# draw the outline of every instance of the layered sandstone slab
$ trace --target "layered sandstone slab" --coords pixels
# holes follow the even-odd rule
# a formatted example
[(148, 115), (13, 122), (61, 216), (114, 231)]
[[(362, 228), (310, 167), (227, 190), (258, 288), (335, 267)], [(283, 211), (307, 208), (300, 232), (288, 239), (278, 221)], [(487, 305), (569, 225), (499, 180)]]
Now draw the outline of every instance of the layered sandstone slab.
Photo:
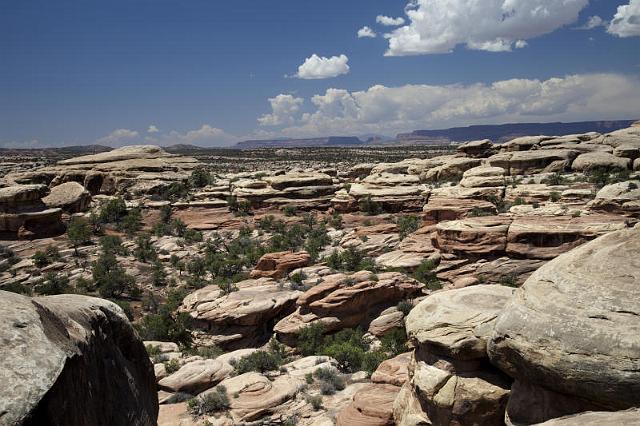
[[(637, 254), (640, 249), (640, 229), (627, 229), (609, 233), (558, 257), (534, 272), (499, 316), (488, 347), (492, 362), (520, 382), (522, 391), (513, 390), (513, 400), (529, 400), (528, 404), (510, 404), (508, 412), (513, 421), (536, 422), (600, 406), (606, 409), (625, 409), (639, 404), (640, 364), (640, 308), (638, 294), (640, 290), (640, 261)], [(559, 399), (551, 395), (560, 395), (576, 404), (554, 404)], [(538, 403), (539, 409), (532, 411), (525, 407)]]
[(30, 298), (0, 290), (0, 339), (3, 343), (0, 347), (0, 409), (4, 424), (21, 424), (28, 421), (32, 424), (99, 425), (127, 424), (156, 425), (158, 409), (154, 371), (144, 346), (121, 309), (112, 302), (84, 296), (66, 295)]

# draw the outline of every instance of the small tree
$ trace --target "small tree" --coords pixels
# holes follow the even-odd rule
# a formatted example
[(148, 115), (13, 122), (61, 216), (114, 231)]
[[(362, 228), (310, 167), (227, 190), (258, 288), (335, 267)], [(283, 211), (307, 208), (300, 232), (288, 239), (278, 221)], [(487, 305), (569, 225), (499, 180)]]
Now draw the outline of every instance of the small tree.
[(140, 235), (136, 240), (137, 245), (134, 251), (134, 257), (141, 262), (146, 263), (157, 258), (157, 254), (154, 248), (148, 235)]
[(118, 263), (114, 253), (110, 252), (105, 252), (92, 264), (93, 270), (93, 280), (98, 289), (99, 293), (106, 298), (118, 297), (125, 292), (130, 291), (134, 288), (134, 278), (126, 273), (124, 269)]
[(81, 245), (86, 243), (90, 241), (92, 233), (92, 229), (90, 224), (85, 220), (74, 216), (71, 220), (67, 229), (67, 235), (74, 248), (74, 253), (77, 257), (79, 255), (78, 248)]

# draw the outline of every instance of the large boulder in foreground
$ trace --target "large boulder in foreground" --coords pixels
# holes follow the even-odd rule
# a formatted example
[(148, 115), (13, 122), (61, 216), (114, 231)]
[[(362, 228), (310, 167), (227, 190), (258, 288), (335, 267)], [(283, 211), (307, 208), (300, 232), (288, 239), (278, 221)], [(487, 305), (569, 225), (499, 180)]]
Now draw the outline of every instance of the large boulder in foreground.
[(513, 422), (533, 423), (590, 409), (618, 410), (640, 405), (640, 256), (640, 229), (635, 228), (609, 233), (558, 257), (534, 272), (498, 317), (488, 348), (491, 362), (516, 379), (507, 411), (508, 415)]
[(78, 426), (85, 425), (156, 425), (158, 405), (153, 367), (143, 345), (121, 309), (113, 303), (100, 299), (76, 295), (65, 295), (31, 298), (0, 290), (0, 409), (2, 424), (41, 425), (45, 424)]

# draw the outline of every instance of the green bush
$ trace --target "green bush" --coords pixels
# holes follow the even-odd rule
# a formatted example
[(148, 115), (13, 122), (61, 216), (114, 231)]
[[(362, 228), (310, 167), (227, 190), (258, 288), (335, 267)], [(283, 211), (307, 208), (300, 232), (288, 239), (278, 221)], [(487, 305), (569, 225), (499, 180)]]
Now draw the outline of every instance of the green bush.
[(90, 242), (92, 234), (92, 228), (90, 224), (86, 220), (77, 217), (73, 217), (70, 222), (67, 229), (67, 235), (69, 239), (73, 246), (75, 255), (78, 256), (78, 247), (89, 242)]
[(327, 264), (330, 268), (342, 271), (355, 271), (366, 270), (375, 271), (375, 266), (372, 259), (365, 257), (363, 253), (354, 248), (351, 247), (339, 253), (335, 250), (325, 260)]
[(41, 268), (46, 266), (50, 264), (51, 262), (47, 255), (44, 252), (40, 251), (36, 251), (34, 255), (32, 257), (33, 262), (36, 267)]
[(399, 235), (401, 240), (405, 238), (408, 235), (414, 232), (419, 229), (420, 225), (420, 219), (415, 216), (410, 215), (406, 216), (402, 216), (397, 219), (396, 224), (399, 231)]
[(359, 205), (359, 209), (367, 215), (371, 216), (380, 214), (384, 212), (382, 206), (371, 198), (371, 195), (367, 195), (360, 200)]
[(110, 252), (103, 252), (97, 260), (92, 263), (92, 274), (93, 280), (101, 296), (108, 298), (118, 297), (127, 292), (131, 293), (135, 289), (133, 277), (127, 274), (124, 269), (118, 263), (114, 253)]
[(384, 360), (389, 358), (385, 352), (381, 351), (369, 351), (371, 352), (366, 352), (363, 356), (361, 367), (360, 370), (365, 371), (371, 375), (378, 367)]
[(194, 169), (191, 174), (188, 181), (190, 186), (193, 188), (202, 188), (215, 182), (215, 180), (209, 171), (203, 166), (199, 166)]
[(226, 389), (223, 385), (218, 385), (210, 391), (203, 395), (188, 401), (187, 406), (190, 413), (195, 416), (208, 415), (228, 409), (230, 405)]
[(252, 371), (263, 373), (269, 371), (274, 371), (278, 370), (282, 363), (282, 358), (277, 354), (265, 351), (257, 351), (245, 356), (238, 360), (234, 367), (236, 373), (241, 374)]
[(549, 199), (550, 201), (555, 202), (559, 201), (561, 199), (561, 195), (560, 193), (556, 191), (552, 191), (550, 194)]
[(401, 300), (396, 306), (397, 309), (404, 314), (405, 318), (413, 308), (413, 304), (409, 301), (405, 300)]
[(320, 353), (324, 338), (324, 327), (321, 322), (316, 322), (302, 328), (299, 332), (297, 338), (297, 347), (303, 355), (308, 356)]
[(67, 276), (63, 275), (59, 275), (54, 272), (47, 272), (43, 280), (42, 280), (35, 286), (35, 290), (42, 295), (52, 295), (63, 294), (71, 292), (69, 284), (69, 280)]
[(117, 197), (117, 198), (109, 200), (106, 204), (102, 206), (98, 215), (98, 218), (101, 223), (117, 223), (127, 214), (127, 210), (125, 202), (121, 197)]
[(425, 284), (428, 289), (433, 290), (437, 290), (442, 288), (442, 286), (434, 271), (435, 267), (434, 263), (429, 260), (425, 260), (418, 266), (412, 275), (414, 279), (421, 282)]
[(296, 215), (297, 214), (297, 210), (296, 206), (292, 205), (285, 205), (284, 207), (283, 205), (282, 211), (285, 216), (291, 217)]
[(171, 360), (164, 362), (165, 369), (168, 374), (171, 374), (179, 370), (181, 366), (180, 365), (179, 361), (176, 359), (171, 359)]
[(124, 256), (128, 255), (127, 249), (122, 245), (122, 241), (120, 237), (112, 235), (106, 235), (100, 238), (99, 242), (102, 252), (107, 253)]
[(403, 326), (402, 328), (395, 328), (391, 330), (381, 338), (381, 349), (384, 353), (388, 354), (392, 357), (402, 354), (408, 350), (407, 345), (407, 336), (405, 330)]
[(140, 235), (136, 240), (136, 247), (134, 250), (134, 255), (137, 260), (144, 263), (157, 259), (157, 254), (155, 249), (151, 242), (149, 235)]
[(310, 404), (313, 408), (315, 411), (320, 410), (323, 406), (322, 401), (322, 397), (318, 395), (314, 396), (312, 396), (308, 395), (306, 398), (306, 402)]
[(11, 282), (9, 283), (4, 285), (0, 287), (0, 290), (26, 295), (31, 295), (32, 292), (30, 288), (20, 283), (16, 282)]
[(314, 371), (313, 376), (314, 377), (322, 382), (320, 388), (322, 395), (331, 395), (338, 391), (345, 389), (345, 382), (333, 369), (329, 368), (319, 368)]
[(118, 226), (119, 229), (123, 231), (130, 236), (134, 235), (141, 229), (142, 225), (142, 214), (140, 208), (133, 208), (122, 218)]

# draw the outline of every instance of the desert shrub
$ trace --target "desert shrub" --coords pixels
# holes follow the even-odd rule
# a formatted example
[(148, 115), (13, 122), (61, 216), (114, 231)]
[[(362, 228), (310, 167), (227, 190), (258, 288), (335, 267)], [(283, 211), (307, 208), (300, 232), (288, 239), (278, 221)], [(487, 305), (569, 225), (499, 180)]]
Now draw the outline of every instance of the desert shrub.
[(330, 395), (345, 388), (345, 382), (333, 369), (329, 368), (319, 368), (314, 371), (313, 376), (317, 379), (321, 381), (320, 390), (323, 395)]
[(124, 269), (119, 264), (113, 252), (105, 252), (103, 251), (96, 261), (92, 262), (92, 275), (94, 283), (102, 297), (109, 298), (118, 297), (127, 292), (132, 292), (134, 289), (134, 278), (126, 273)]
[(60, 275), (54, 272), (47, 272), (42, 280), (35, 286), (35, 290), (42, 295), (54, 295), (68, 293), (72, 290), (69, 285), (69, 278), (65, 275)]
[(325, 259), (327, 265), (333, 269), (344, 271), (353, 271), (368, 270), (375, 271), (375, 266), (370, 258), (366, 258), (363, 253), (354, 248), (351, 247), (339, 253), (335, 250)]
[(342, 217), (339, 213), (335, 212), (334, 212), (330, 218), (329, 221), (330, 226), (334, 227), (333, 228), (338, 230), (343, 228), (343, 221)]
[(405, 315), (406, 317), (413, 308), (413, 304), (409, 301), (405, 300), (401, 300), (396, 306), (397, 309)]
[(400, 328), (395, 328), (390, 331), (381, 338), (381, 349), (384, 353), (388, 354), (392, 357), (396, 356), (407, 351), (407, 336), (404, 327)]
[(146, 263), (153, 260), (157, 259), (157, 254), (155, 249), (151, 242), (150, 236), (146, 235), (139, 235), (136, 240), (136, 246), (133, 253), (136, 259), (141, 262)]
[(556, 191), (552, 191), (550, 194), (549, 199), (550, 201), (555, 202), (559, 201), (561, 199), (561, 195), (560, 193)]
[(607, 185), (622, 182), (628, 180), (630, 176), (630, 171), (625, 169), (610, 169), (606, 167), (595, 167), (585, 172), (588, 182), (594, 184), (597, 188), (601, 188)]
[(228, 409), (230, 404), (225, 386), (219, 385), (212, 390), (201, 396), (192, 399), (187, 402), (187, 406), (190, 413), (195, 416), (208, 415)]
[(341, 370), (348, 372), (354, 372), (360, 369), (365, 351), (368, 349), (368, 345), (363, 341), (363, 335), (360, 330), (344, 329), (332, 335), (324, 338), (322, 350), (323, 354), (334, 358), (338, 363)]
[(32, 292), (30, 288), (20, 283), (16, 282), (10, 282), (0, 287), (0, 290), (26, 295), (31, 295)]
[(306, 373), (305, 375), (305, 379), (306, 383), (310, 385), (313, 384), (314, 381), (312, 373)]
[(316, 322), (302, 328), (298, 333), (297, 342), (297, 347), (303, 355), (307, 356), (319, 353), (323, 344), (324, 334), (324, 327), (321, 322)]
[(489, 211), (476, 207), (475, 207), (471, 209), (471, 210), (468, 214), (469, 217), (474, 217), (491, 216), (493, 213)]
[(238, 360), (234, 367), (236, 373), (241, 374), (252, 371), (263, 373), (269, 371), (275, 371), (279, 369), (283, 361), (279, 354), (269, 351), (256, 351)]
[(41, 268), (50, 264), (51, 263), (50, 259), (46, 256), (45, 252), (40, 251), (36, 251), (32, 257), (33, 262), (36, 267)]
[(385, 352), (381, 351), (369, 351), (371, 352), (366, 352), (363, 356), (361, 367), (360, 369), (369, 373), (369, 375), (373, 373), (384, 360), (388, 358), (388, 356)]
[(511, 287), (517, 287), (518, 285), (517, 278), (515, 275), (511, 274), (509, 275), (505, 275), (501, 277), (500, 276), (499, 283), (501, 285)]
[(526, 205), (527, 204), (525, 200), (522, 198), (521, 197), (516, 197), (513, 203), (513, 206), (524, 205)]
[(275, 219), (276, 218), (272, 215), (268, 215), (264, 217), (262, 217), (259, 221), (259, 228), (265, 231), (269, 231), (272, 229)]
[(182, 182), (172, 182), (169, 186), (165, 188), (160, 192), (159, 197), (163, 200), (167, 200), (174, 201), (187, 198), (189, 194), (190, 188), (188, 183)]
[(419, 228), (420, 224), (420, 219), (416, 216), (410, 215), (402, 216), (397, 219), (396, 224), (398, 228), (401, 241), (408, 235), (414, 232)]
[(301, 286), (303, 282), (307, 277), (305, 273), (301, 271), (295, 273), (290, 276), (290, 281), (298, 286)]
[(140, 208), (133, 208), (122, 218), (118, 226), (119, 229), (123, 231), (130, 236), (134, 235), (141, 229), (142, 215)]
[(323, 407), (322, 402), (322, 397), (318, 395), (314, 396), (307, 396), (306, 398), (306, 402), (310, 404), (313, 408), (313, 409), (317, 411)]
[(371, 195), (367, 195), (360, 200), (359, 205), (359, 209), (367, 215), (371, 216), (376, 215), (383, 213), (383, 209), (381, 205), (376, 201), (372, 200)]
[(541, 180), (541, 183), (553, 186), (562, 185), (563, 185), (567, 183), (568, 179), (559, 172), (556, 172), (551, 175)]
[(203, 166), (199, 166), (194, 169), (191, 174), (188, 180), (189, 185), (193, 188), (202, 188), (215, 182), (215, 180), (209, 171)]
[(98, 220), (102, 223), (117, 223), (127, 214), (127, 210), (125, 202), (121, 197), (118, 197), (110, 200), (102, 206), (98, 215)]
[(297, 210), (296, 206), (292, 205), (285, 205), (284, 207), (283, 205), (282, 211), (285, 216), (291, 217), (296, 215), (297, 211)]
[(176, 359), (171, 359), (171, 360), (164, 362), (165, 369), (168, 374), (172, 374), (180, 369), (180, 364), (178, 360)]
[(412, 277), (418, 281), (424, 283), (427, 288), (431, 290), (437, 290), (442, 288), (442, 286), (436, 275), (434, 271), (435, 265), (431, 260), (425, 260), (419, 265), (413, 273)]

